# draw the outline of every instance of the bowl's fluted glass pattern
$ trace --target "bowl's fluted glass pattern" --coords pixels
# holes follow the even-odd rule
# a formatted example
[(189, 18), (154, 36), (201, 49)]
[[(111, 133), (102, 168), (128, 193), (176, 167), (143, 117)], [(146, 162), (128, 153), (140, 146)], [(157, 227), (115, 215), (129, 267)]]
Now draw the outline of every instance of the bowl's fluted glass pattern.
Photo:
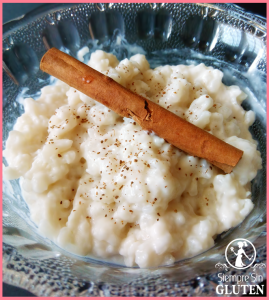
[[(170, 266), (148, 269), (130, 268), (68, 253), (39, 235), (34, 224), (30, 221), (28, 208), (22, 197), (18, 180), (3, 183), (3, 281), (25, 288), (39, 296), (215, 296), (218, 282), (216, 264), (225, 261), (224, 254), (225, 248), (230, 241), (236, 238), (246, 238), (253, 242), (257, 251), (256, 263), (266, 263), (266, 64), (266, 21), (261, 17), (249, 14), (236, 6), (228, 4), (84, 4), (47, 5), (27, 15), (21, 19), (4, 24), (3, 45), (3, 149), (9, 132), (12, 128), (17, 117), (24, 111), (16, 99), (19, 94), (34, 95), (47, 83), (48, 76), (39, 70), (39, 62), (45, 51), (51, 47), (66, 49), (72, 55), (76, 56), (78, 50), (84, 46), (88, 46), (91, 52), (97, 49), (113, 52), (119, 60), (137, 53), (145, 53), (153, 67), (163, 64), (198, 63), (202, 62), (220, 69), (224, 72), (224, 84), (239, 84), (248, 95), (248, 99), (242, 103), (246, 110), (255, 109), (257, 119), (251, 128), (252, 134), (259, 143), (259, 149), (262, 154), (263, 168), (252, 183), (252, 192), (255, 208), (247, 218), (238, 226), (218, 236), (214, 247), (193, 258), (180, 261)], [(248, 274), (251, 269), (239, 270), (229, 268), (226, 274)], [(256, 273), (266, 277), (266, 269), (257, 269)]]

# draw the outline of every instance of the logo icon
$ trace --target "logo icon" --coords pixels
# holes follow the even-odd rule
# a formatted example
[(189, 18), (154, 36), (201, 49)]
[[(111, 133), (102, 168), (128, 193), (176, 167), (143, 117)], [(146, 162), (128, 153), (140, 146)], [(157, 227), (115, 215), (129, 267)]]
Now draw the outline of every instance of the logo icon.
[(240, 238), (234, 240), (230, 242), (226, 248), (225, 253), (226, 260), (229, 264), (231, 266), (234, 268), (239, 269), (245, 269), (251, 266), (254, 262), (256, 258), (256, 250), (253, 244), (249, 241), (245, 239)]

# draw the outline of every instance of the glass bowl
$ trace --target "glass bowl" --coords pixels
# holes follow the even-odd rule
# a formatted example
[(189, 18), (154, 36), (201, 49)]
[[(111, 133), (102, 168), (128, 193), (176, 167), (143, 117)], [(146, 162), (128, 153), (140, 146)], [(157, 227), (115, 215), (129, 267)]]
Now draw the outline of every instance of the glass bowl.
[[(85, 46), (89, 47), (90, 53), (98, 49), (112, 52), (120, 59), (144, 52), (152, 67), (165, 64), (196, 64), (202, 62), (209, 66), (214, 66), (224, 72), (223, 82), (228, 85), (238, 84), (249, 97), (242, 103), (246, 110), (253, 109), (256, 113), (256, 121), (251, 127), (252, 134), (258, 142), (262, 157), (263, 166), (252, 184), (252, 192), (255, 208), (240, 225), (217, 236), (214, 247), (192, 258), (177, 262), (170, 266), (146, 269), (130, 268), (110, 262), (74, 255), (63, 250), (38, 234), (36, 226), (30, 221), (28, 208), (22, 197), (18, 180), (3, 181), (3, 281), (26, 289), (38, 296), (215, 296), (219, 270), (216, 266), (225, 263), (225, 248), (231, 240), (238, 238), (246, 238), (254, 244), (257, 252), (256, 263), (266, 263), (266, 24), (266, 20), (259, 16), (250, 14), (234, 5), (226, 4), (97, 4), (48, 4), (21, 18), (4, 25), (3, 46), (3, 149), (9, 132), (12, 128), (17, 117), (23, 113), (22, 106), (18, 100), (18, 95), (36, 96), (41, 87), (48, 84), (48, 76), (39, 70), (39, 61), (47, 49), (53, 46), (68, 49), (71, 55), (76, 56), (79, 49)], [(220, 272), (227, 274), (249, 274), (250, 269), (238, 270), (229, 268)], [(266, 278), (266, 270), (257, 268), (256, 273)]]

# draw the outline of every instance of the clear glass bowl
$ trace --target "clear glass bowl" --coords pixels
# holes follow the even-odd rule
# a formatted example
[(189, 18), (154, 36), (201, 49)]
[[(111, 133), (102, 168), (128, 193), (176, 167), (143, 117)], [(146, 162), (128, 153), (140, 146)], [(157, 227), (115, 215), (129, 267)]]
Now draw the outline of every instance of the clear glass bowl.
[[(256, 120), (250, 130), (259, 144), (263, 162), (263, 168), (252, 183), (252, 194), (255, 207), (248, 217), (239, 225), (220, 235), (216, 239), (214, 247), (192, 258), (177, 262), (170, 266), (149, 269), (129, 268), (111, 263), (71, 254), (61, 249), (47, 239), (40, 236), (30, 219), (28, 207), (22, 198), (18, 180), (3, 183), (3, 281), (25, 288), (38, 296), (215, 296), (218, 282), (216, 263), (226, 263), (224, 255), (225, 248), (232, 239), (239, 238), (246, 238), (254, 244), (257, 251), (256, 263), (266, 262), (266, 37), (266, 19), (248, 13), (234, 5), (228, 4), (166, 4), (48, 4), (34, 11), (22, 18), (5, 24), (3, 38), (3, 149), (9, 132), (12, 128), (17, 117), (23, 113), (22, 107), (16, 100), (17, 94), (33, 95), (43, 86), (47, 84), (47, 75), (39, 71), (39, 62), (46, 49), (53, 46), (67, 48), (73, 56), (82, 46), (88, 46), (91, 52), (97, 49), (113, 52), (120, 59), (141, 52), (145, 53), (152, 67), (163, 64), (196, 63), (203, 62), (224, 71), (224, 83), (228, 85), (237, 84), (248, 94), (248, 99), (243, 102), (245, 110), (254, 109), (256, 113)], [(251, 272), (251, 269), (239, 270), (229, 268), (226, 274), (243, 274)], [(256, 273), (266, 278), (266, 269), (256, 269)]]

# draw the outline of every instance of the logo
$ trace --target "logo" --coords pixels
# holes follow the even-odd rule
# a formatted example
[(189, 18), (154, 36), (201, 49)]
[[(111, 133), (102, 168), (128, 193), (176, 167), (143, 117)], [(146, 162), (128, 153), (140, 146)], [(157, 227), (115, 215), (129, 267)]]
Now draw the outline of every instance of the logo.
[[(264, 295), (265, 291), (265, 284), (263, 284), (264, 279), (261, 274), (254, 272), (258, 269), (265, 269), (266, 267), (265, 263), (254, 263), (256, 258), (256, 250), (254, 246), (251, 242), (247, 240), (242, 238), (238, 238), (230, 242), (227, 246), (225, 252), (225, 257), (227, 262), (219, 262), (214, 266), (220, 271), (217, 275), (219, 284), (216, 287), (216, 294), (221, 295)], [(230, 269), (231, 267), (240, 270), (245, 269), (250, 267), (247, 273), (243, 271), (239, 271), (235, 272)]]
[(228, 264), (234, 268), (239, 269), (245, 269), (251, 266), (254, 262), (256, 258), (256, 250), (253, 244), (249, 241), (245, 239), (240, 238), (234, 240), (230, 242), (226, 248), (225, 253), (225, 257)]

